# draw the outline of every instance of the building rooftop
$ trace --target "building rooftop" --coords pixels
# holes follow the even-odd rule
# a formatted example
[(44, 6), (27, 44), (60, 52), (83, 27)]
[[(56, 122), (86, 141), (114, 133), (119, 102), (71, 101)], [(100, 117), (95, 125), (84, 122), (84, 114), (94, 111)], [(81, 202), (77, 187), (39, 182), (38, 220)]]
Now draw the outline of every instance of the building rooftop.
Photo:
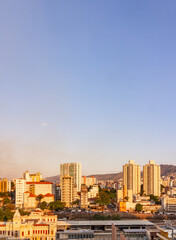
[(133, 225), (138, 226), (153, 226), (155, 225), (151, 222), (147, 220), (113, 220), (103, 220), (85, 221), (59, 221), (61, 220), (57, 221), (58, 225), (63, 226), (63, 225), (72, 226), (88, 226), (92, 225), (96, 226), (100, 225), (107, 226), (111, 226), (113, 223), (116, 226), (129, 226)]
[(54, 184), (51, 182), (26, 182), (26, 184)]

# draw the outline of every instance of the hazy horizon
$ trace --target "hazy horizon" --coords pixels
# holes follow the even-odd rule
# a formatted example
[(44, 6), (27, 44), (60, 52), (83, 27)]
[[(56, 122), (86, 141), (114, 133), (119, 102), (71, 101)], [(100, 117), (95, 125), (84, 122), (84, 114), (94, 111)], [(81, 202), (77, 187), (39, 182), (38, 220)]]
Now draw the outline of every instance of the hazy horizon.
[(175, 110), (176, 98), (175, 92), (176, 86), (175, 76), (176, 72), (175, 64), (176, 60), (176, 33), (175, 29), (176, 21), (176, 16), (175, 12), (176, 2), (172, 0), (168, 2), (162, 0), (150, 1), (118, 1), (94, 0), (84, 1), (78, 0), (72, 1), (20, 0), (16, 1), (2, 0), (0, 4), (0, 103), (0, 162), (1, 166), (0, 177), (21, 177), (24, 171), (36, 172), (40, 171), (45, 177), (58, 175), (60, 162), (81, 162), (84, 175), (99, 173), (120, 172), (123, 164), (127, 163), (130, 159), (134, 159), (136, 163), (143, 165), (152, 159), (158, 164), (174, 164), (176, 159), (176, 114)]

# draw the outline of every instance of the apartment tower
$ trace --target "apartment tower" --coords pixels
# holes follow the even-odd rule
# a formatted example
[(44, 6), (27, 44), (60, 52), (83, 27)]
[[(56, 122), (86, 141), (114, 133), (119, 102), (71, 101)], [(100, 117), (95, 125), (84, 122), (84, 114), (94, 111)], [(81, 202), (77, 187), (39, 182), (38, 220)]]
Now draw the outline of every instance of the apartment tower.
[(143, 189), (145, 194), (148, 195), (152, 194), (156, 196), (160, 196), (161, 191), (160, 190), (160, 166), (155, 164), (155, 161), (149, 161), (149, 164), (144, 165), (143, 170)]
[(68, 176), (72, 176), (73, 178), (73, 182), (74, 186), (76, 186), (78, 192), (82, 191), (81, 190), (81, 163), (66, 163), (64, 164), (60, 164), (60, 176), (61, 190), (62, 188), (62, 177), (67, 175)]
[(74, 189), (73, 184), (73, 177), (68, 175), (67, 175), (61, 177), (61, 200), (63, 203), (64, 201), (66, 205), (65, 206), (67, 207), (71, 207), (73, 200)]
[(132, 190), (132, 194), (135, 195), (139, 193), (140, 193), (141, 185), (141, 170), (139, 165), (135, 164), (136, 163), (132, 160), (129, 160), (129, 164), (125, 164), (123, 167), (123, 185), (126, 186), (127, 190)]

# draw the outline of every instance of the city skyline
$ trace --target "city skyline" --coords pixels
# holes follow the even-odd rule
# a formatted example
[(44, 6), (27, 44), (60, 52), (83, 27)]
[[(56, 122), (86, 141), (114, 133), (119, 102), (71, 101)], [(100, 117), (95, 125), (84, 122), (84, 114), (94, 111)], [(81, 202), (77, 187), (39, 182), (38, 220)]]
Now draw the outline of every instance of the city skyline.
[[(130, 165), (128, 164), (132, 162), (136, 164), (134, 165), (138, 165), (141, 173), (143, 172), (143, 169), (140, 167), (144, 167), (147, 163), (147, 161), (142, 165), (141, 165), (134, 161), (136, 160), (129, 160), (125, 162), (124, 162), (120, 170), (118, 171), (104, 172), (96, 173), (84, 174), (86, 169), (82, 168), (82, 163), (80, 162), (72, 162), (74, 161), (68, 162), (62, 162), (59, 167), (60, 168), (56, 175), (50, 175), (44, 176), (44, 178), (43, 179), (41, 178), (40, 180), (45, 180), (45, 178), (60, 176), (61, 166), (66, 165), (73, 165), (71, 164), (81, 165), (81, 170), (80, 175), (81, 177), (88, 176), (100, 175), (113, 174), (122, 172), (122, 174), (124, 170), (124, 166)], [(20, 179), (23, 178), (27, 178), (23, 176), (27, 176), (31, 174), (28, 173), (32, 171), (31, 170), (29, 167), (26, 171), (26, 168), (24, 171), (17, 174), (17, 178), (15, 174), (13, 176), (9, 177), (5, 176), (1, 176), (0, 179), (7, 178), (10, 180), (12, 180), (16, 178)], [(37, 171), (34, 167), (34, 171), (42, 177), (40, 169), (37, 169)], [(67, 174), (66, 173), (62, 175), (69, 175), (70, 175), (67, 169)], [(150, 162), (156, 162), (153, 160), (147, 160)], [(159, 166), (163, 164), (155, 163)], [(164, 164), (167, 165), (169, 164)]]
[(17, 177), (27, 170), (34, 171), (40, 171), (45, 177), (59, 174), (59, 164), (66, 162), (81, 162), (83, 167), (83, 175), (120, 172), (123, 164), (133, 158), (137, 164), (143, 165), (150, 160), (154, 159), (157, 164), (175, 164), (176, 154), (175, 148), (176, 142), (176, 114), (174, 110), (176, 102), (175, 90), (176, 86), (175, 75), (176, 48), (175, 44), (176, 38), (175, 30), (176, 18), (175, 11), (176, 1), (150, 1), (140, 2), (136, 0), (125, 2), (112, 0), (110, 5), (106, 0), (88, 1), (55, 1), (50, 2), (43, 0), (35, 1), (0, 1), (0, 50), (1, 54), (0, 63), (0, 161), (1, 165), (0, 176), (9, 178)]

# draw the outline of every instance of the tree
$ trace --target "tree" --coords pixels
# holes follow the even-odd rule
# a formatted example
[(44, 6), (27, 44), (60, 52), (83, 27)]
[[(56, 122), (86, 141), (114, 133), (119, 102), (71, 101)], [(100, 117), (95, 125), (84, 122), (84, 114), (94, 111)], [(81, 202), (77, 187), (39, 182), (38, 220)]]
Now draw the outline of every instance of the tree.
[(15, 186), (14, 182), (11, 181), (11, 189), (14, 190)]
[(137, 203), (135, 209), (137, 212), (141, 212), (143, 208), (143, 206), (139, 203)]
[(111, 201), (111, 199), (108, 193), (104, 191), (101, 191), (98, 195), (97, 199), (96, 197), (96, 202), (99, 203), (100, 206), (109, 205)]
[(1, 208), (0, 210), (0, 221), (3, 221), (5, 216), (4, 212)]
[(165, 186), (161, 184), (160, 186), (161, 190), (161, 194), (163, 191), (164, 188), (165, 190)]
[(36, 197), (36, 202), (37, 200), (40, 205), (41, 202), (42, 197), (43, 199), (43, 195), (41, 194)]
[(19, 209), (20, 215), (29, 215), (31, 213), (23, 210), (23, 209)]
[(124, 200), (128, 201), (129, 197), (126, 196), (124, 199)]
[(56, 211), (61, 210), (65, 208), (65, 203), (60, 201), (61, 200), (57, 200), (57, 201), (50, 202), (49, 205), (49, 209), (51, 210), (55, 210)]
[(6, 198), (3, 199), (3, 205), (9, 204), (10, 203), (10, 199), (6, 197)]
[(14, 219), (13, 218), (14, 213), (9, 209), (6, 209), (4, 213), (5, 213), (5, 218), (4, 219), (5, 221), (10, 220)]
[(47, 203), (48, 202), (44, 201), (40, 203), (40, 207), (42, 210), (47, 209)]
[(80, 202), (80, 200), (79, 199), (75, 200), (72, 204), (78, 206), (79, 206)]
[(143, 183), (141, 186), (140, 196), (143, 196), (144, 192), (143, 187)]
[(154, 196), (152, 193), (150, 196), (150, 200), (155, 202), (155, 204), (160, 204), (161, 203), (159, 197), (158, 196)]

